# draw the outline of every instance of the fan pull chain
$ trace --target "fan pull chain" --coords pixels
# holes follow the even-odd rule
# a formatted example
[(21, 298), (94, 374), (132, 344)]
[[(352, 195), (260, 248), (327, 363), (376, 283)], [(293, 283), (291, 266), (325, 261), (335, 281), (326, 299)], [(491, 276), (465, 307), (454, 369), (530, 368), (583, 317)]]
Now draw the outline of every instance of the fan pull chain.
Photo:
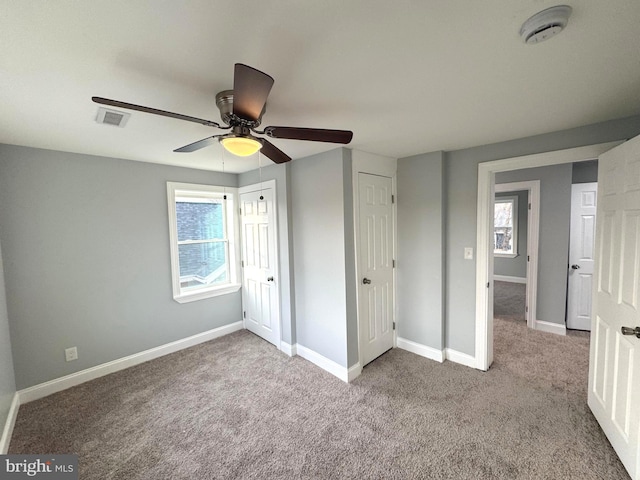
[[(222, 171), (224, 177), (225, 169), (225, 148), (221, 148), (222, 150)], [(226, 185), (224, 185), (224, 179), (223, 182), (223, 200), (227, 201), (225, 200), (227, 199), (226, 192)]]
[(262, 152), (258, 151), (258, 159), (259, 171), (260, 191), (260, 196), (259, 198), (260, 200), (264, 200), (264, 198), (262, 194), (262, 181), (261, 162), (261, 153)]

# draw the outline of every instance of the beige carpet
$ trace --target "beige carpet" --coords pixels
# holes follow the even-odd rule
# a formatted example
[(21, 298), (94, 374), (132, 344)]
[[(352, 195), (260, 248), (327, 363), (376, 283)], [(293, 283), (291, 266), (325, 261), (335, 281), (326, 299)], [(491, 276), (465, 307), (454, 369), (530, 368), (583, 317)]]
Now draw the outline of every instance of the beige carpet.
[(526, 284), (521, 284), (496, 280), (494, 283), (494, 315), (499, 316), (508, 316), (521, 319), (526, 322), (525, 308), (526, 292)]
[(289, 358), (245, 330), (21, 406), (9, 452), (13, 453), (79, 453), (81, 479), (546, 479), (620, 479), (629, 478), (586, 406), (588, 340), (584, 337), (563, 337), (532, 331), (514, 321), (495, 319), (495, 365), (486, 373), (449, 362), (440, 364), (399, 349), (392, 350), (368, 366), (357, 380), (349, 386), (301, 358)]

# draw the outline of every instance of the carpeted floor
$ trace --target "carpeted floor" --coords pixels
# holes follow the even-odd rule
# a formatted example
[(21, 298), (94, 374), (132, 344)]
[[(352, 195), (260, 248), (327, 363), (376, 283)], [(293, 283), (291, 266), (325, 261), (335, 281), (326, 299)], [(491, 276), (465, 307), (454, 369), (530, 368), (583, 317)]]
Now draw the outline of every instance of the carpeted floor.
[(494, 316), (508, 316), (516, 318), (520, 318), (526, 322), (525, 310), (526, 290), (526, 284), (521, 284), (494, 280)]
[(396, 348), (370, 364), (352, 384), (346, 384), (299, 357), (289, 358), (245, 330), (93, 381), (20, 407), (10, 453), (76, 453), (80, 455), (80, 479), (428, 479), (622, 479), (629, 478), (586, 405), (588, 338), (558, 336), (530, 330), (517, 321), (495, 319), (495, 363), (487, 373), (449, 362), (440, 364)]

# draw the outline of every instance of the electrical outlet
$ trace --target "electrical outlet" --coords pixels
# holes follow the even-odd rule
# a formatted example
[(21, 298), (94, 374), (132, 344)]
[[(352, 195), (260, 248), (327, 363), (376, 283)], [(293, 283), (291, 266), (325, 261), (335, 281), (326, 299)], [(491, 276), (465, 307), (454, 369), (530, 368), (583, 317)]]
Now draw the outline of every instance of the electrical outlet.
[(465, 247), (464, 252), (464, 259), (469, 260), (473, 260), (473, 248), (471, 247)]
[(65, 358), (67, 362), (73, 361), (78, 359), (78, 356), (77, 347), (73, 347), (65, 349)]

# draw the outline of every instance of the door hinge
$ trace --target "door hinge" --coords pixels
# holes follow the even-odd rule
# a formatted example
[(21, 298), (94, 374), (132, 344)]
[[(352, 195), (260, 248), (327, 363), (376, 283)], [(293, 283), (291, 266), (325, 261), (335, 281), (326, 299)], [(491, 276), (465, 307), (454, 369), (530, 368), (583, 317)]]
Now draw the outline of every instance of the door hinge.
[(395, 268), (395, 259), (392, 259), (392, 268)]
[(528, 203), (528, 210), (531, 210), (531, 203)]
[(243, 209), (239, 208), (239, 215), (242, 215), (242, 210)]
[(241, 267), (244, 268), (244, 262), (245, 261), (241, 260)]
[(391, 195), (391, 203), (394, 204), (395, 202), (395, 195)]
[(530, 261), (530, 257), (531, 256), (527, 255), (527, 261)]
[(525, 312), (528, 312), (528, 306), (525, 306)]
[(392, 325), (393, 326), (393, 330), (397, 329), (396, 328), (396, 324), (394, 321)]
[(243, 311), (243, 318), (247, 319), (246, 318), (246, 311)]
[(487, 282), (487, 288), (491, 287), (490, 286), (490, 282)]

